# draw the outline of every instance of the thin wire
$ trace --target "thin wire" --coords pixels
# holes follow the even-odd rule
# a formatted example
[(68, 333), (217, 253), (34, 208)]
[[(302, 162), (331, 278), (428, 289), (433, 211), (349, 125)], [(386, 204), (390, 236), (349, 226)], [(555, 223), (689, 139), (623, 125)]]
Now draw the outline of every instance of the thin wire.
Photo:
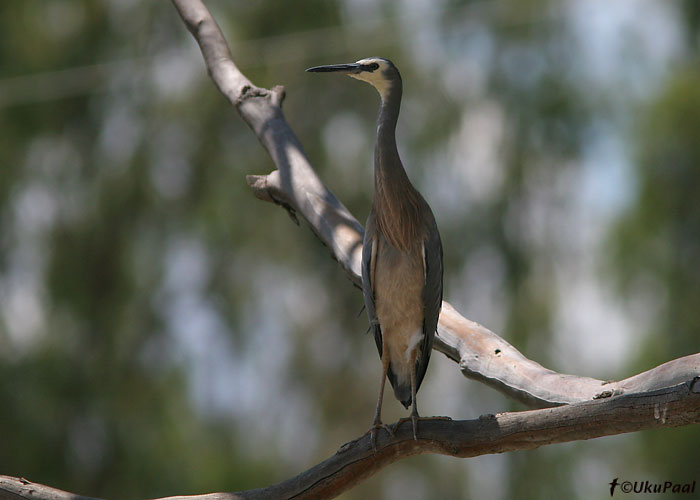
[[(274, 35), (246, 41), (235, 41), (232, 46), (236, 63), (243, 69), (267, 66), (297, 64), (315, 57), (347, 54), (351, 50), (359, 53), (364, 47), (376, 49), (396, 46), (400, 41), (391, 30), (385, 29), (387, 22), (395, 22), (399, 20), (397, 16), (384, 20), (386, 24), (380, 24), (369, 33), (365, 23), (357, 22), (279, 35)], [(0, 79), (0, 109), (16, 105), (50, 101), (103, 91), (112, 80), (112, 76), (117, 73), (126, 74), (141, 68), (150, 68), (156, 56), (149, 58), (143, 57), (69, 68), (56, 71), (38, 73)], [(501, 7), (506, 4), (500, 0), (480, 0), (462, 7), (442, 9), (436, 12), (454, 22), (480, 9)], [(512, 27), (530, 24), (551, 18), (551, 13), (541, 12), (535, 15), (530, 10), (525, 17), (520, 13), (515, 19), (509, 11), (506, 22), (496, 23), (499, 27)], [(310, 47), (314, 48), (313, 53), (308, 52)]]
[(94, 92), (110, 81), (110, 77), (116, 73), (122, 73), (131, 71), (138, 65), (148, 61), (142, 58), (136, 58), (85, 66), (68, 68), (60, 70), (0, 79), (0, 107), (36, 102), (45, 102)]

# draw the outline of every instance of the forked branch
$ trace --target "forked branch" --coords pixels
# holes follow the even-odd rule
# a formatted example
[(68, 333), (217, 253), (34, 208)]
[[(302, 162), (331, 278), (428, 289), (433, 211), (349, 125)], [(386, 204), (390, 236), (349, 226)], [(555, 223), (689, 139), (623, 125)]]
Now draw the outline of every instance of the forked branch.
[[(681, 426), (700, 422), (700, 384), (697, 378), (685, 383), (655, 391), (623, 395), (613, 398), (583, 402), (551, 408), (483, 416), (478, 419), (465, 421), (421, 420), (419, 438), (414, 442), (410, 424), (400, 427), (395, 437), (390, 439), (386, 433), (380, 433), (375, 453), (367, 435), (344, 445), (331, 457), (297, 476), (268, 487), (236, 493), (215, 493), (202, 495), (171, 497), (167, 500), (233, 500), (328, 499), (336, 496), (377, 472), (382, 468), (402, 458), (425, 453), (435, 453), (465, 458), (488, 454), (536, 448), (540, 446), (655, 428)], [(55, 500), (91, 500), (24, 480), (0, 475), (0, 500), (36, 499)]]

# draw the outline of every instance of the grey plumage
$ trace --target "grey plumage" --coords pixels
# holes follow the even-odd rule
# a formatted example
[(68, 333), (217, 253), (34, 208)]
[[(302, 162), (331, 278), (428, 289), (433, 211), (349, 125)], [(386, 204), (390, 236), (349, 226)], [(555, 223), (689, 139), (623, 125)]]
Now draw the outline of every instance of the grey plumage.
[(362, 281), (365, 306), (382, 363), (383, 373), (372, 432), (383, 425), (380, 417), (385, 377), (389, 379), (397, 399), (407, 408), (413, 403), (412, 419), (416, 438), (418, 416), (415, 396), (426, 373), (442, 301), (442, 247), (435, 219), (428, 204), (410, 182), (399, 157), (395, 137), (402, 93), (402, 81), (399, 71), (390, 61), (380, 58), (367, 58), (356, 63), (311, 68), (307, 71), (338, 71), (371, 84), (380, 92), (381, 100), (378, 118), (374, 160), (374, 194), (372, 206), (365, 228), (362, 257)]

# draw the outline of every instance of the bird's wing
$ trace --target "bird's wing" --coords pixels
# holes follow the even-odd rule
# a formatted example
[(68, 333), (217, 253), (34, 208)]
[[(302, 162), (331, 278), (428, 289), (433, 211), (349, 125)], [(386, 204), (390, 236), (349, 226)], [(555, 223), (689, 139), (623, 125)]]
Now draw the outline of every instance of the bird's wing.
[(443, 252), (440, 237), (432, 213), (428, 210), (430, 217), (428, 235), (423, 244), (425, 282), (422, 295), (424, 309), (423, 338), (420, 356), (417, 360), (416, 381), (416, 390), (418, 389), (426, 372), (431, 353), (434, 336), (436, 331), (442, 302), (443, 276)]
[(370, 329), (372, 330), (380, 357), (382, 356), (382, 335), (381, 330), (376, 313), (373, 280), (374, 282), (377, 246), (374, 218), (370, 215), (366, 224), (363, 242), (362, 257), (362, 286), (365, 306), (370, 324)]

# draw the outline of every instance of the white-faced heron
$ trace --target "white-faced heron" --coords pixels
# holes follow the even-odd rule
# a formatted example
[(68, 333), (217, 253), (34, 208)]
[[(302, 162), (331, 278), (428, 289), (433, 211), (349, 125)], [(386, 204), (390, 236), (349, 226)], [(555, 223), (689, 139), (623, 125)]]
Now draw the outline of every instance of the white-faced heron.
[(312, 67), (307, 72), (339, 72), (371, 84), (378, 90), (381, 100), (378, 118), (374, 160), (374, 194), (372, 206), (365, 228), (362, 256), (362, 280), (364, 301), (382, 363), (383, 371), (373, 425), (370, 430), (372, 443), (376, 443), (376, 432), (383, 427), (394, 433), (380, 421), (385, 380), (388, 376), (396, 397), (407, 408), (413, 403), (411, 416), (414, 438), (417, 439), (418, 416), (416, 395), (427, 369), (441, 306), (443, 281), (442, 246), (437, 226), (429, 205), (411, 183), (404, 169), (397, 150), (395, 132), (402, 94), (402, 79), (396, 66), (387, 59), (372, 57), (354, 63)]

